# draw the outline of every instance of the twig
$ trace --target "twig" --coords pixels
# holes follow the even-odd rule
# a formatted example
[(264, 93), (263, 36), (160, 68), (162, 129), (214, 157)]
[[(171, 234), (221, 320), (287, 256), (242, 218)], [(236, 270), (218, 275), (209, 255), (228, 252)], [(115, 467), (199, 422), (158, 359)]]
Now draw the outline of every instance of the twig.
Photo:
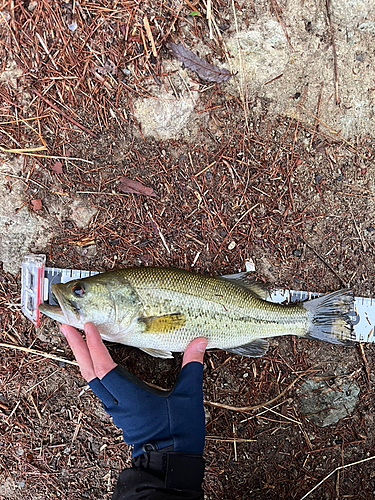
[(59, 369), (58, 369), (54, 371), (46, 377), (38, 382), (28, 389), (27, 389), (25, 393), (27, 394), (29, 392), (42, 383), (43, 383), (48, 379), (53, 376), (53, 375), (59, 371)]
[(348, 201), (351, 214), (356, 231), (361, 241), (363, 248), (363, 249), (366, 254), (367, 249), (365, 241), (362, 234), (359, 229), (359, 227), (358, 227), (354, 216), (350, 202), (349, 203)]
[(210, 168), (218, 162), (215, 161), (209, 164), (209, 165), (205, 167), (197, 173), (193, 175), (196, 179), (198, 177), (205, 172)]
[(339, 275), (332, 267), (329, 263), (325, 261), (321, 255), (301, 236), (300, 234), (301, 238), (308, 247), (309, 249), (313, 251), (313, 252), (326, 267), (338, 278), (341, 284), (345, 287), (348, 285), (344, 282), (344, 281)]
[(40, 93), (36, 90), (32, 88), (31, 91), (34, 93), (47, 104), (53, 109), (60, 114), (66, 119), (82, 130), (84, 131), (93, 137), (97, 137), (96, 136), (93, 132), (82, 125), (80, 124), (75, 120), (55, 105), (48, 99), (46, 98)]
[(236, 434), (234, 423), (233, 426), (232, 426), (234, 438), (233, 439), (234, 455), (234, 460), (236, 463), (238, 459), (237, 454), (237, 450), (236, 439), (235, 432)]
[(277, 396), (269, 401), (255, 406), (240, 407), (236, 407), (208, 401), (205, 400), (204, 403), (205, 404), (213, 407), (225, 409), (233, 411), (244, 412), (253, 411), (274, 403), (282, 397), (301, 379), (305, 376), (305, 373), (300, 375), (290, 384)]
[(154, 57), (157, 57), (157, 51), (156, 49), (154, 40), (147, 16), (145, 15), (143, 20), (147, 35), (151, 44), (152, 50)]
[(213, 37), (212, 20), (212, 5), (211, 0), (207, 0), (206, 11), (206, 18), (208, 21), (209, 30), (210, 34), (210, 38), (211, 40), (215, 37)]
[(145, 207), (147, 211), (147, 213), (152, 222), (154, 223), (158, 231), (158, 233), (162, 241), (162, 242), (168, 253), (169, 255), (171, 252), (169, 248), (162, 232), (159, 225), (156, 222), (148, 208), (147, 204), (145, 204)]
[(77, 362), (68, 360), (51, 354), (36, 350), (19, 346), (9, 344), (1, 343), (0, 344), (0, 348), (8, 348), (18, 350), (32, 354), (40, 356), (69, 364), (77, 366), (79, 366)]
[[(229, 442), (233, 443), (233, 438), (224, 438), (217, 436), (206, 436), (205, 438), (206, 440), (210, 440), (222, 442)], [(235, 442), (238, 443), (252, 442), (256, 442), (258, 440), (239, 438), (235, 438)]]
[(61, 159), (67, 161), (79, 161), (90, 164), (94, 165), (94, 162), (92, 161), (81, 158), (70, 157), (62, 156), (41, 155), (40, 155), (34, 155), (32, 156), (37, 157), (49, 159)]
[[(236, 36), (238, 52), (239, 60), (239, 68), (240, 76), (239, 91), (241, 100), (243, 104), (244, 111), (244, 115), (246, 127), (247, 131), (249, 129), (248, 124), (248, 112), (247, 103), (245, 98), (247, 95), (247, 87), (246, 74), (244, 70), (242, 48), (240, 42), (239, 35), (239, 31), (237, 18), (236, 13), (234, 0), (231, 1), (232, 8), (235, 24)], [(229, 62), (230, 60), (229, 55), (226, 50), (226, 56)]]
[(367, 157), (363, 154), (354, 146), (342, 136), (328, 125), (311, 112), (304, 107), (304, 106), (300, 105), (300, 107), (317, 121), (325, 127), (326, 127), (331, 134), (333, 134), (339, 138), (348, 146), (354, 150), (358, 155), (367, 160), (368, 160), (368, 157)]
[(306, 498), (322, 484), (330, 477), (335, 473), (346, 468), (375, 459), (375, 456), (372, 456), (365, 459), (348, 464), (341, 466), (340, 466), (336, 468), (324, 478), (307, 493), (299, 500), (303, 500)]
[(368, 385), (370, 385), (370, 372), (368, 363), (365, 355), (363, 343), (360, 343), (360, 341), (357, 345), (363, 361), (365, 366), (366, 374)]
[(3, 175), (18, 179), (23, 181), (27, 184), (29, 182), (33, 183), (45, 189), (49, 189), (44, 185), (32, 179), (28, 178), (24, 178), (20, 176), (15, 175), (8, 172), (6, 172), (0, 171), (0, 175)]
[(39, 40), (39, 41), (47, 54), (47, 55), (53, 64), (56, 70), (59, 71), (59, 68), (55, 62), (46, 44), (37, 31), (36, 34), (36, 35)]
[[(286, 29), (285, 24), (280, 14), (280, 17), (277, 11), (279, 8), (281, 14), (281, 10), (276, 1), (277, 0), (271, 0), (272, 5), (279, 22), (282, 29), (289, 45), (294, 52), (294, 48), (291, 43), (288, 36)], [(275, 5), (276, 3), (276, 7)]]

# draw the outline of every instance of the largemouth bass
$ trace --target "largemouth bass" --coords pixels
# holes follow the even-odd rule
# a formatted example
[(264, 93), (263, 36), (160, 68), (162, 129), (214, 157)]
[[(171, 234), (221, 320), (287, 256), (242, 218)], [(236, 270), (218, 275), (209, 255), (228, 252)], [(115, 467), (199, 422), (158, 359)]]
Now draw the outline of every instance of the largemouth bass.
[(208, 338), (208, 349), (216, 348), (251, 357), (257, 357), (265, 354), (269, 345), (265, 338), (291, 334), (344, 345), (355, 339), (348, 313), (353, 310), (353, 293), (348, 289), (340, 290), (306, 302), (288, 305), (275, 304), (265, 300), (267, 289), (246, 273), (217, 277), (204, 276), (180, 269), (144, 267), (117, 270), (62, 284), (52, 284), (52, 291), (59, 306), (41, 304), (38, 310), (59, 322), (80, 328), (87, 322), (93, 322), (98, 328), (103, 339), (137, 347), (153, 356), (164, 358), (172, 357), (171, 352), (183, 352), (191, 340), (200, 336)]

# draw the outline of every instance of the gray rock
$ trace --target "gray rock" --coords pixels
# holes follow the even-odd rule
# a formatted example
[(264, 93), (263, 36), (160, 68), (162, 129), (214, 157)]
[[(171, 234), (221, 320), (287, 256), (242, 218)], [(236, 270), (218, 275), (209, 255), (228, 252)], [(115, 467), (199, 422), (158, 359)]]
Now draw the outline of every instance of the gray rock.
[(325, 427), (329, 425), (336, 424), (339, 420), (352, 414), (359, 399), (360, 388), (354, 379), (349, 379), (342, 383), (331, 386), (329, 382), (334, 383), (335, 378), (330, 381), (316, 381), (309, 379), (302, 384), (297, 392), (300, 397), (301, 410), (304, 415), (312, 421), (319, 427)]
[(84, 201), (80, 200), (74, 200), (69, 206), (71, 213), (71, 218), (79, 228), (83, 228), (87, 227), (91, 220), (96, 214), (98, 210), (96, 208), (88, 206)]
[(277, 20), (263, 18), (262, 22), (257, 23), (245, 31), (239, 32), (227, 41), (227, 46), (232, 58), (231, 61), (232, 69), (239, 71), (239, 75), (246, 81), (241, 84), (246, 83), (253, 92), (259, 90), (263, 84), (281, 74), (288, 61), (290, 49), (281, 27)]
[(141, 126), (142, 134), (146, 137), (152, 137), (163, 140), (176, 138), (184, 134), (187, 126), (191, 120), (198, 94), (197, 92), (184, 92), (178, 100), (172, 92), (168, 93), (163, 89), (158, 89), (158, 98), (151, 98), (139, 99), (135, 105), (135, 117)]
[[(268, 118), (284, 115), (295, 118), (300, 112), (302, 121), (313, 124), (318, 102), (321, 97), (321, 103), (319, 119), (344, 137), (375, 135), (375, 122), (373, 118), (375, 111), (372, 93), (368, 91), (373, 87), (373, 76), (371, 69), (375, 63), (375, 56), (372, 49), (375, 26), (375, 4), (366, 0), (331, 0), (330, 12), (336, 46), (339, 96), (342, 106), (337, 105), (335, 101), (335, 85), (333, 53), (330, 30), (326, 14), (324, 2), (290, 0), (283, 9), (283, 19), (287, 21), (284, 33), (276, 17), (258, 6), (256, 19), (251, 19), (247, 29), (243, 31), (243, 24), (239, 23), (242, 29), (235, 33), (228, 34), (226, 41), (231, 57), (231, 70), (239, 73), (237, 77), (228, 82), (228, 86), (236, 93), (238, 83), (242, 88), (242, 93), (252, 101), (257, 95), (263, 98), (269, 103)], [(257, 111), (256, 107), (249, 111), (262, 115), (264, 110)], [(359, 53), (367, 55), (361, 61), (356, 58)], [(301, 112), (300, 104), (308, 111)], [(300, 93), (300, 99), (292, 98)], [(329, 132), (329, 128), (323, 127), (325, 132)]]
[[(2, 201), (0, 205), (0, 258), (3, 263), (4, 271), (16, 274), (20, 269), (24, 255), (41, 248), (46, 248), (53, 234), (52, 230), (53, 222), (49, 222), (35, 213), (31, 211), (25, 203), (25, 197), (24, 193), (25, 185), (22, 181), (12, 177), (6, 177), (3, 173), (0, 177), (0, 198)], [(18, 177), (22, 177), (22, 171), (23, 157), (13, 159), (11, 162), (4, 162), (1, 167), (2, 172), (7, 172)]]

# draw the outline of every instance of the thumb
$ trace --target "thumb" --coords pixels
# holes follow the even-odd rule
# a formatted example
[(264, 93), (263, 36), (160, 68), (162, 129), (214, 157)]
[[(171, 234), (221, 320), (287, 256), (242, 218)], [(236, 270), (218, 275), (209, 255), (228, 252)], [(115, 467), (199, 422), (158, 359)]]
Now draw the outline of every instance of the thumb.
[(207, 346), (207, 339), (202, 337), (193, 340), (187, 347), (184, 354), (182, 363), (182, 367), (191, 362), (199, 362), (203, 364), (204, 353)]

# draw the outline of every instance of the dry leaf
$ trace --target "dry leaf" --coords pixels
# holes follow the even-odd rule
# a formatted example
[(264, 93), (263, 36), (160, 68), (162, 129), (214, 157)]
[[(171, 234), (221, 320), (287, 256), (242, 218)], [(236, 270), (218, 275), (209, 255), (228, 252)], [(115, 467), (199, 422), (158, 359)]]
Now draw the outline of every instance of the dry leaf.
[(56, 161), (52, 167), (52, 169), (55, 173), (60, 174), (62, 174), (63, 173), (62, 164), (60, 161)]
[(41, 209), (43, 208), (42, 204), (42, 200), (40, 199), (34, 199), (30, 201), (32, 202), (31, 203), (34, 211), (42, 210)]
[(178, 45), (170, 42), (171, 43), (167, 43), (167, 48), (170, 50), (171, 54), (184, 64), (188, 68), (196, 72), (201, 79), (207, 81), (221, 83), (230, 79), (232, 75), (227, 69), (221, 69), (218, 67), (210, 64), (193, 53), (193, 52), (186, 48), (181, 44)]
[(125, 177), (121, 177), (119, 187), (119, 189), (125, 193), (130, 193), (143, 195), (148, 196), (156, 196), (156, 195), (153, 189), (145, 186), (139, 182), (130, 179)]

